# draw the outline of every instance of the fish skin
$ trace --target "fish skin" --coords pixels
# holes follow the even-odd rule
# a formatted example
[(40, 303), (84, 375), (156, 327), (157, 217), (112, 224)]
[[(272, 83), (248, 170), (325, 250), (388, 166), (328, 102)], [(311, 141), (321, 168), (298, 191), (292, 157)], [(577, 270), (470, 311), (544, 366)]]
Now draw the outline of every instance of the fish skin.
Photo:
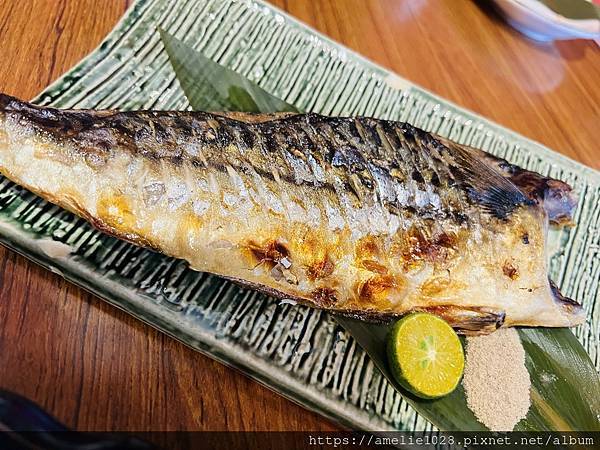
[[(266, 114), (138, 111), (134, 112), (67, 110), (40, 107), (0, 94), (0, 173), (48, 200), (82, 216), (100, 230), (125, 240), (187, 261), (193, 269), (213, 273), (272, 295), (365, 320), (387, 321), (412, 311), (428, 311), (440, 316), (466, 335), (488, 333), (502, 326), (575, 326), (585, 320), (581, 305), (561, 295), (547, 277), (545, 246), (548, 217), (544, 196), (558, 189), (571, 199), (569, 185), (534, 174), (526, 180), (537, 188), (520, 190), (518, 174), (526, 172), (514, 166), (504, 170), (500, 161), (482, 152), (437, 138), (408, 124), (360, 117), (338, 118), (309, 114)], [(572, 214), (574, 203), (566, 202), (557, 217)]]

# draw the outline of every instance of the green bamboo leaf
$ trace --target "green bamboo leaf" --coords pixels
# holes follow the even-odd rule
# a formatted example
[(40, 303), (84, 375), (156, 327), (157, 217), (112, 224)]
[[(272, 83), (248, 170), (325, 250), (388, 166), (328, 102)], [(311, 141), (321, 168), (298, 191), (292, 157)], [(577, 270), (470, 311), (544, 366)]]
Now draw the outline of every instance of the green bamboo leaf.
[[(584, 349), (569, 329), (519, 329), (526, 354), (526, 363), (532, 382), (532, 404), (527, 418), (518, 424), (517, 431), (567, 431), (571, 430), (600, 431), (600, 380), (592, 362)], [(276, 98), (240, 75), (210, 60), (189, 46), (162, 31), (161, 36), (178, 79), (194, 110), (222, 110), (266, 113), (284, 111), (300, 111), (294, 107)], [(481, 431), (487, 429), (475, 417), (467, 405), (462, 384), (451, 395), (435, 400), (425, 400), (415, 397), (398, 385), (388, 368), (385, 341), (391, 325), (373, 324), (336, 316), (336, 320), (348, 331), (392, 384), (416, 411), (440, 429), (447, 431)]]
[(163, 30), (159, 29), (160, 35), (179, 82), (193, 109), (209, 111), (241, 111), (258, 113), (267, 111), (290, 112), (299, 112), (295, 107), (270, 94), (251, 81), (239, 74), (213, 61)]
[(549, 430), (600, 431), (600, 382), (597, 371), (587, 353), (570, 329), (564, 328), (555, 329), (547, 328), (521, 328), (519, 332), (526, 354), (526, 363), (532, 382), (532, 406), (526, 421), (518, 427), (524, 431)]

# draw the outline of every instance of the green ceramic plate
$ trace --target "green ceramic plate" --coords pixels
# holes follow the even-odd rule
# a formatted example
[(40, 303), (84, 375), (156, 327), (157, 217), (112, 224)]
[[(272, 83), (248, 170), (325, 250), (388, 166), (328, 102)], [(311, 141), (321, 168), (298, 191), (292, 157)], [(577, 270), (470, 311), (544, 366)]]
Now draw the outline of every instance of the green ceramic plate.
[[(461, 142), (479, 147), (527, 168), (562, 179), (575, 186), (580, 196), (576, 229), (553, 232), (549, 271), (565, 293), (583, 302), (590, 320), (575, 332), (598, 368), (600, 364), (599, 347), (600, 313), (600, 174), (441, 99), (384, 70), (259, 1), (207, 0), (139, 0), (98, 49), (36, 98), (39, 103), (61, 107), (185, 109), (189, 107), (171, 68), (157, 31), (158, 26), (191, 44), (208, 56), (250, 78), (275, 95), (300, 108), (335, 115), (359, 114), (406, 121)], [(185, 264), (100, 234), (81, 220), (0, 177), (0, 241), (144, 321), (220, 361), (236, 367), (289, 398), (352, 428), (375, 430), (431, 430), (431, 426), (412, 409), (390, 385), (358, 345), (329, 315), (315, 310), (280, 303), (258, 293), (242, 289), (219, 278), (190, 271)]]

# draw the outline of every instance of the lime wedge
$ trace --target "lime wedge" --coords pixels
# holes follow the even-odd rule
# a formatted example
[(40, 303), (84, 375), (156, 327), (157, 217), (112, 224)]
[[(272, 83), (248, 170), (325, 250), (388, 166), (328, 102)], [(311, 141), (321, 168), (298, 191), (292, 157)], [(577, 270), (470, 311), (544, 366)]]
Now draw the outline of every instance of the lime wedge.
[(452, 392), (459, 383), (463, 373), (464, 365), (464, 355), (461, 341), (449, 324), (442, 319), (434, 315), (426, 313), (415, 313), (404, 317), (394, 325), (388, 336), (387, 343), (388, 359), (392, 373), (398, 382), (406, 389), (420, 397), (430, 399), (444, 396)]

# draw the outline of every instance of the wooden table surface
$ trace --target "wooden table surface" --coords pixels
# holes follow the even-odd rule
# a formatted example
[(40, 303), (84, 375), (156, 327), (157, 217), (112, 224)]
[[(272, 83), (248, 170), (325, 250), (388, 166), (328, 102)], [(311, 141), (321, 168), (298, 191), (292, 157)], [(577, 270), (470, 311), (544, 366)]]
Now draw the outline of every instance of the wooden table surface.
[[(286, 400), (239, 373), (201, 355), (17, 255), (0, 247), (0, 386), (32, 398), (69, 426), (84, 430), (335, 430), (340, 427)], [(481, 2), (448, 0), (276, 0), (272, 2), (320, 31), (382, 65), (436, 93), (519, 132), (588, 165), (600, 170), (600, 50), (594, 42), (577, 41), (552, 44), (536, 44), (505, 27)], [(130, 0), (0, 0), (0, 90), (28, 100), (96, 47), (123, 14)]]

